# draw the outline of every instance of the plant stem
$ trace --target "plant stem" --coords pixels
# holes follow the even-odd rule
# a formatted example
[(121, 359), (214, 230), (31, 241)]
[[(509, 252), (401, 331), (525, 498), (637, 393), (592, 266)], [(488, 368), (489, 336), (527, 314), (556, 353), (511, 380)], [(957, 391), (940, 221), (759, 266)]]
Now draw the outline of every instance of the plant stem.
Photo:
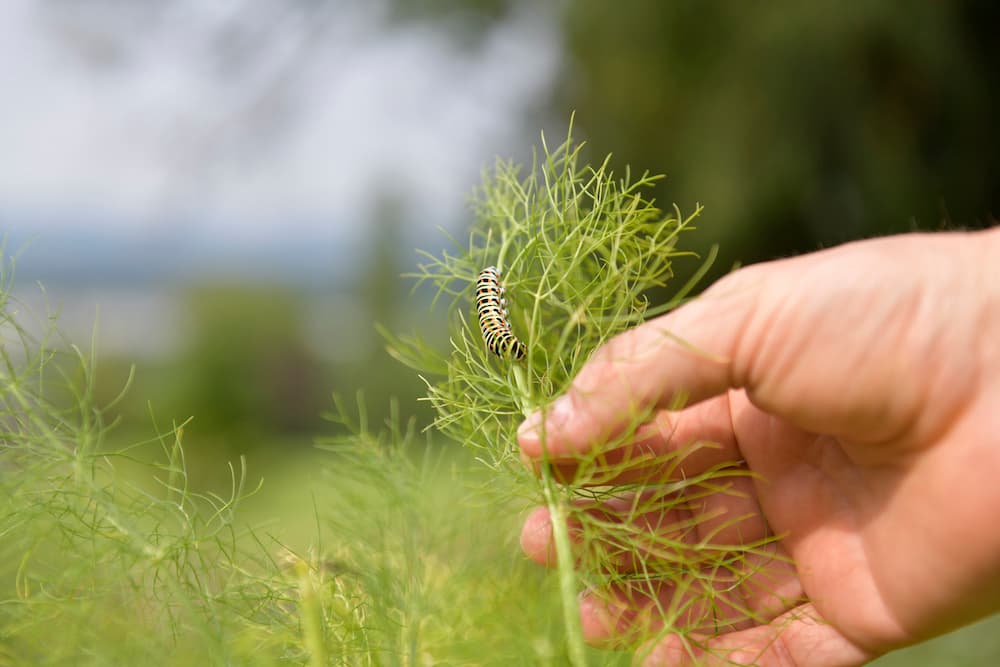
[(533, 405), (527, 379), (524, 368), (519, 364), (514, 364), (512, 369), (518, 391), (518, 393), (515, 398), (519, 406), (524, 417), (528, 417), (535, 409)]
[[(552, 475), (547, 459), (542, 466), (542, 490), (550, 516), (557, 556), (557, 568), (567, 645), (571, 664), (575, 667), (586, 667), (587, 663), (580, 619), (577, 607), (576, 581), (575, 570), (567, 524), (567, 514), (565, 501), (558, 492), (557, 484)], [(521, 365), (515, 364), (512, 369), (519, 393), (517, 399), (526, 418), (533, 410), (526, 374)]]
[(304, 645), (309, 655), (309, 667), (321, 667), (327, 664), (327, 657), (324, 642), (324, 625), (322, 607), (317, 588), (309, 564), (304, 561), (300, 561), (296, 565), (299, 581), (300, 611)]
[(567, 645), (570, 661), (573, 667), (586, 667), (587, 663), (580, 619), (577, 604), (576, 581), (575, 570), (567, 524), (567, 515), (565, 501), (559, 494), (549, 464), (545, 463), (542, 467), (542, 487), (551, 522), (557, 557), (557, 566)]

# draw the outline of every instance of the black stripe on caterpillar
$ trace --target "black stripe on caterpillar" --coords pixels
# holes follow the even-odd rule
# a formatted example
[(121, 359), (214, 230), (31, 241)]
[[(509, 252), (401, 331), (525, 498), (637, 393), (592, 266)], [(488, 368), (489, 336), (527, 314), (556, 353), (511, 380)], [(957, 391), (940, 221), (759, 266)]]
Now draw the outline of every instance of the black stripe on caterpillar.
[(476, 301), (480, 327), (487, 347), (493, 353), (503, 358), (509, 354), (518, 359), (523, 359), (526, 355), (526, 347), (512, 332), (505, 300), (503, 296), (504, 290), (499, 281), (499, 270), (492, 266), (480, 271), (476, 285)]

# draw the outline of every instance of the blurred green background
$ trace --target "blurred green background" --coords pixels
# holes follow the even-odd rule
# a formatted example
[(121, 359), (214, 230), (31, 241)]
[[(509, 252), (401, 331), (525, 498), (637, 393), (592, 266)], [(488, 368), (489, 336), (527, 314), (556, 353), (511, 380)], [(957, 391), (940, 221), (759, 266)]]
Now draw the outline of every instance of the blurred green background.
[[(364, 390), (376, 420), (392, 395), (425, 422), (421, 382), (385, 356), (372, 323), (419, 332), (444, 346), (447, 335), (426, 294), (398, 277), (416, 263), (415, 247), (437, 252), (448, 245), (438, 226), (463, 239), (468, 195), (496, 155), (528, 160), (540, 130), (560, 139), (573, 112), (575, 132), (597, 157), (612, 151), (616, 167), (667, 173), (655, 196), (663, 205), (706, 206), (689, 246), (702, 252), (719, 243), (714, 278), (732, 267), (885, 233), (990, 225), (1000, 205), (1000, 136), (995, 119), (1000, 83), (1000, 54), (994, 45), (1000, 5), (983, 1), (932, 3), (661, 2), (400, 0), (207, 3), (101, 0), (83, 4), (48, 0), (5, 4), (0, 14), (0, 227), (18, 258), (17, 298), (29, 309), (58, 311), (68, 339), (86, 343), (96, 319), (100, 395), (115, 397), (135, 363), (135, 383), (118, 409), (123, 419), (112, 438), (125, 444), (148, 433), (151, 411), (160, 422), (194, 417), (186, 444), (196, 484), (209, 488), (229, 484), (217, 464), (245, 453), (253, 476), (272, 472), (288, 486), (310, 453), (332, 394)], [(884, 664), (994, 664), (1000, 657), (994, 623)]]

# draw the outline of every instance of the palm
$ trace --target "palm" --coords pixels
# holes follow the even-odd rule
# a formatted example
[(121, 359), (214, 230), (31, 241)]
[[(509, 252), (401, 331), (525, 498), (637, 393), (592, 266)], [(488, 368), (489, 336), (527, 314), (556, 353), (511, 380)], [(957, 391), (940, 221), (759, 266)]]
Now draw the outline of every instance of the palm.
[(781, 537), (781, 546), (797, 565), (793, 574), (804, 598), (810, 601), (823, 620), (832, 624), (850, 638), (872, 646), (901, 642), (905, 636), (881, 587), (884, 581), (893, 576), (894, 559), (872, 558), (872, 553), (890, 537), (881, 533), (880, 523), (869, 521), (881, 508), (883, 499), (890, 494), (894, 476), (877, 468), (863, 469), (850, 460), (850, 447), (834, 437), (809, 433), (754, 407), (742, 391), (732, 391), (728, 400), (733, 416), (735, 443), (751, 470), (758, 474), (755, 484), (756, 498), (770, 532)]

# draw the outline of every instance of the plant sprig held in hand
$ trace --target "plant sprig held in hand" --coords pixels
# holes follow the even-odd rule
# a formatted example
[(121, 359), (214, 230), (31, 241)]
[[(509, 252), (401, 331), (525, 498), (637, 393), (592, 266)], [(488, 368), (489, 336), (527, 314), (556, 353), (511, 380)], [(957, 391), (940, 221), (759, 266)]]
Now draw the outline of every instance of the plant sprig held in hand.
[[(647, 195), (660, 175), (613, 174), (608, 157), (595, 167), (582, 161), (582, 144), (574, 143), (570, 132), (565, 142), (551, 150), (545, 140), (526, 173), (510, 161), (499, 161), (483, 181), (474, 203), (475, 221), (466, 244), (453, 239), (456, 250), (436, 256), (423, 252), (426, 260), (412, 276), (437, 288), (435, 302), (448, 301), (452, 348), (445, 354), (431, 350), (415, 339), (389, 336), (389, 353), (422, 373), (437, 415), (433, 425), (442, 433), (477, 450), (479, 459), (499, 472), (523, 474), (516, 442), (516, 429), (525, 416), (548, 405), (566, 390), (577, 372), (595, 350), (618, 333), (679, 304), (710, 265), (714, 252), (666, 304), (652, 305), (648, 298), (649, 291), (670, 285), (675, 259), (695, 255), (677, 245), (702, 207), (686, 217), (675, 207), (664, 213)], [(599, 452), (584, 454), (573, 464), (574, 478), (566, 479), (545, 459), (536, 488), (551, 515), (570, 661), (576, 666), (586, 662), (576, 605), (578, 587), (607, 588), (627, 577), (630, 587), (646, 579), (652, 593), (667, 579), (685, 601), (711, 594), (713, 577), (735, 571), (741, 558), (763, 545), (738, 545), (711, 555), (692, 553), (687, 527), (660, 537), (634, 530), (634, 520), (654, 511), (685, 510), (696, 524), (698, 496), (723, 491), (732, 477), (747, 474), (733, 462), (679, 482), (645, 480), (612, 487), (636, 458), (603, 456), (608, 449), (629, 447), (636, 428), (648, 420), (650, 414), (629, 415), (632, 426)], [(667, 624), (684, 633), (691, 603), (659, 608), (657, 625)], [(610, 497), (629, 498), (615, 518), (592, 510)], [(661, 470), (677, 464), (693, 450), (711, 443), (693, 443), (690, 449), (673, 453)], [(626, 556), (637, 565), (623, 576), (614, 565)], [(691, 627), (703, 631), (704, 619), (698, 619)]]
[[(412, 277), (433, 284), (437, 291), (435, 301), (448, 300), (452, 327), (451, 350), (442, 355), (411, 338), (389, 336), (389, 353), (424, 374), (437, 415), (434, 426), (446, 435), (479, 448), (486, 461), (495, 468), (519, 464), (514, 437), (519, 420), (561, 394), (591, 353), (608, 339), (634, 325), (679, 303), (691, 285), (675, 294), (670, 303), (653, 308), (646, 297), (649, 290), (666, 287), (673, 276), (673, 261), (695, 253), (677, 248), (678, 237), (690, 228), (701, 207), (685, 218), (676, 208), (665, 214), (646, 196), (650, 187), (663, 177), (648, 174), (615, 176), (610, 167), (610, 156), (596, 167), (581, 163), (582, 144), (574, 144), (571, 137), (551, 151), (545, 142), (526, 175), (511, 161), (498, 161), (492, 173), (487, 174), (474, 202), (475, 221), (466, 244), (452, 239), (457, 252), (444, 251), (440, 256), (421, 253), (427, 260)], [(476, 311), (480, 275), (493, 266), (504, 289), (506, 324), (524, 346), (524, 362), (494, 354), (484, 342)]]

